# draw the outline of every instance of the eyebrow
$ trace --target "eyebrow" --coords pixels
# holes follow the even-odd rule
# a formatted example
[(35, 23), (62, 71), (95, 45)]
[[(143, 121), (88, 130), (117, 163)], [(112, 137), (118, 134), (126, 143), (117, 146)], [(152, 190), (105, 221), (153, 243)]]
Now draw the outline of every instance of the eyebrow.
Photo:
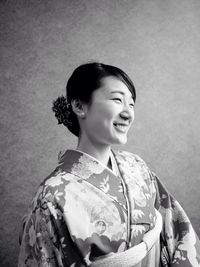
[[(112, 91), (111, 94), (118, 93), (122, 94), (120, 95), (125, 95), (125, 93), (121, 91), (115, 90), (117, 91)], [(133, 95), (131, 93), (131, 97), (133, 100)]]

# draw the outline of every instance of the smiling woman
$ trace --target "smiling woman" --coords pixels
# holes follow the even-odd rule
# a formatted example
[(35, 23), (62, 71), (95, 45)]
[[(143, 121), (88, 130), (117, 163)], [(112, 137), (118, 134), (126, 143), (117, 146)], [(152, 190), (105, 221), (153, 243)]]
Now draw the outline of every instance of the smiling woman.
[(85, 266), (96, 267), (111, 266), (120, 267), (200, 266), (200, 243), (192, 226), (189, 219), (180, 205), (169, 193), (155, 174), (151, 172), (142, 159), (137, 155), (124, 151), (113, 151), (111, 146), (115, 144), (125, 144), (127, 140), (127, 134), (134, 120), (134, 106), (136, 99), (135, 87), (126, 73), (117, 67), (94, 62), (79, 66), (73, 73), (67, 84), (66, 90), (67, 96), (59, 97), (52, 105), (59, 124), (63, 124), (74, 134), (79, 138), (76, 149), (66, 151), (59, 159), (58, 166), (44, 181), (40, 186), (28, 214), (24, 219), (20, 239), (21, 245), (19, 259), (19, 266), (31, 266), (74, 267)]
[[(130, 127), (133, 121), (134, 117), (134, 102), (132, 94), (124, 83), (116, 78), (111, 76), (102, 79), (101, 85), (99, 89), (93, 92), (90, 104), (82, 103), (77, 105), (77, 100), (72, 101), (72, 108), (75, 114), (79, 115), (79, 111), (84, 113), (84, 118), (80, 116), (79, 123), (81, 129), (81, 133), (79, 137), (79, 141), (78, 148), (79, 149), (95, 156), (96, 154), (94, 150), (96, 148), (103, 150), (110, 147), (110, 145), (115, 144), (125, 144), (127, 141), (127, 134)], [(114, 88), (117, 91), (113, 91)], [(106, 164), (106, 161), (102, 163)]]

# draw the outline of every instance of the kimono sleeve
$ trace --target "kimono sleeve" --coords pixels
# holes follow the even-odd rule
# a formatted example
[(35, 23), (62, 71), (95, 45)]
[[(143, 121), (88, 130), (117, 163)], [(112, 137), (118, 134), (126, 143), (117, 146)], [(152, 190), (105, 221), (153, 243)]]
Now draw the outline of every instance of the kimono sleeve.
[(159, 210), (162, 215), (163, 219), (163, 230), (161, 234), (162, 239), (166, 246), (168, 253), (170, 261), (169, 266), (176, 267), (174, 266), (189, 267), (200, 267), (200, 243), (199, 239), (196, 234), (188, 217), (183, 209), (176, 199), (171, 195), (159, 179), (155, 174), (151, 172), (151, 177), (154, 182), (156, 190), (156, 194), (155, 207)]
[(38, 204), (32, 206), (32, 210), (23, 222), (23, 227), (22, 236), (20, 239), (21, 242), (18, 263), (18, 267), (47, 267), (74, 267), (79, 266), (81, 267), (86, 266), (81, 260), (78, 252), (72, 241), (68, 230), (63, 218), (61, 210), (57, 206), (56, 202), (54, 201), (52, 196), (48, 196), (48, 199), (44, 198), (35, 199), (34, 202)]

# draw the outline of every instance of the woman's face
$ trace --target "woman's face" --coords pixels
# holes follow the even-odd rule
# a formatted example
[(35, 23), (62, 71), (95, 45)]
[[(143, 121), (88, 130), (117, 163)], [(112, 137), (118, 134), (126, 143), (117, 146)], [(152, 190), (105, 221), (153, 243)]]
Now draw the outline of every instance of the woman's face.
[(85, 106), (85, 114), (86, 116), (81, 126), (81, 139), (86, 140), (95, 145), (102, 145), (125, 144), (127, 141), (127, 134), (134, 119), (134, 101), (131, 93), (125, 84), (121, 81), (114, 77), (110, 76), (102, 79), (100, 88), (93, 92), (91, 104)]

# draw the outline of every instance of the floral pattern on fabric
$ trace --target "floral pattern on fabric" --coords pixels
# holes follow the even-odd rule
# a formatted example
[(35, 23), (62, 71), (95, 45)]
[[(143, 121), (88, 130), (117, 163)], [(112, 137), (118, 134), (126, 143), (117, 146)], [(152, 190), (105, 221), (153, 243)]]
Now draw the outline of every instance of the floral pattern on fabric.
[[(87, 154), (74, 150), (67, 150), (60, 158), (58, 166), (53, 173), (46, 178), (39, 188), (33, 200), (28, 215), (24, 218), (18, 267), (44, 266), (53, 267), (77, 267), (88, 266), (99, 257), (103, 257), (113, 253), (125, 251), (129, 246), (133, 246), (141, 242), (144, 233), (153, 227), (155, 223), (155, 207), (160, 211), (163, 217), (164, 225), (162, 236), (165, 241), (170, 259), (170, 266), (199, 266), (200, 243), (185, 212), (178, 203), (168, 192), (157, 177), (153, 174), (139, 157), (128, 152), (115, 152), (114, 156), (121, 176), (117, 176), (105, 166)], [(155, 258), (158, 254), (155, 246), (138, 266), (143, 267), (155, 267)]]
[(155, 204), (163, 216), (164, 224), (162, 235), (163, 240), (165, 240), (170, 259), (170, 266), (175, 267), (175, 266), (192, 267), (200, 267), (200, 243), (199, 239), (196, 234), (188, 217), (183, 209), (176, 199), (172, 196), (169, 193), (161, 182), (155, 174), (151, 172), (151, 176), (155, 181), (157, 195)]

